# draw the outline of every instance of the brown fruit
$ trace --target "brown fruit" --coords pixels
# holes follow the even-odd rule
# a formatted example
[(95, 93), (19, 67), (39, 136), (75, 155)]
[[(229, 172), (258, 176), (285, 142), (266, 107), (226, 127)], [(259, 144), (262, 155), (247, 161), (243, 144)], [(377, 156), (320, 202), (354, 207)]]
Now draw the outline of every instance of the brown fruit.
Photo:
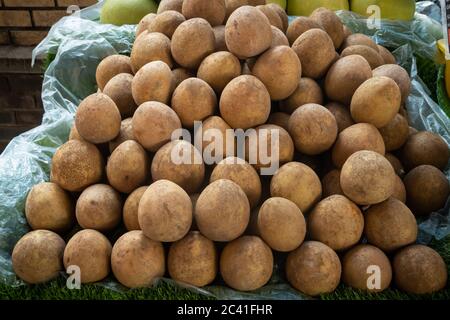
[(227, 242), (235, 239), (242, 235), (247, 227), (249, 222), (250, 212), (250, 206), (247, 196), (239, 185), (230, 180), (221, 179), (213, 182), (205, 188), (198, 198), (195, 209), (195, 220), (200, 231), (204, 235), (209, 239), (213, 241)]
[(148, 186), (143, 186), (133, 191), (127, 198), (124, 204), (123, 211), (123, 221), (125, 226), (128, 231), (139, 230), (141, 229), (139, 225), (138, 216), (138, 211), (139, 203)]
[(218, 260), (217, 251), (213, 242), (205, 237), (197, 231), (194, 231), (189, 233), (186, 237), (172, 244), (169, 251), (167, 265), (168, 263), (168, 271), (171, 278), (177, 281), (198, 287), (202, 287), (211, 283), (216, 278), (218, 266)]
[(292, 45), (298, 38), (300, 36), (305, 32), (311, 29), (321, 29), (322, 27), (320, 24), (313, 20), (307, 17), (301, 17), (303, 16), (299, 17), (296, 17), (289, 26), (286, 33), (288, 39), (290, 44)]
[(172, 86), (173, 76), (169, 66), (165, 63), (161, 61), (153, 61), (143, 66), (136, 74), (132, 82), (132, 91), (133, 97), (137, 105), (139, 106), (145, 102), (154, 101), (168, 104), (172, 91)]
[(241, 291), (252, 291), (263, 287), (271, 278), (273, 270), (273, 257), (271, 249), (259, 237), (251, 236), (245, 236), (228, 243), (222, 252), (220, 259), (220, 272), (226, 284), (232, 288)]
[(288, 255), (286, 263), (286, 274), (288, 282), (296, 289), (308, 295), (315, 296), (326, 293), (333, 292), (337, 287), (340, 281), (341, 273), (341, 264), (338, 256), (333, 250), (324, 244), (314, 241), (307, 241), (294, 251)]
[(129, 57), (124, 55), (112, 55), (103, 59), (98, 66), (96, 70), (96, 81), (99, 89), (103, 90), (104, 86), (116, 75), (122, 73), (126, 73), (133, 74), (131, 66), (131, 62)]
[(37, 230), (25, 234), (15, 245), (11, 257), (12, 267), (16, 275), (27, 283), (34, 284), (45, 283), (57, 277), (63, 269), (62, 259), (63, 257), (65, 242), (60, 236), (53, 232), (45, 230)]
[(449, 183), (446, 176), (437, 168), (429, 165), (421, 165), (409, 172), (404, 179), (407, 195), (407, 204), (416, 215), (426, 215), (444, 207), (449, 196), (450, 192)]
[(373, 205), (384, 201), (391, 197), (394, 191), (395, 181), (395, 174), (394, 170), (386, 158), (378, 153), (371, 151), (358, 151), (349, 157), (342, 168), (340, 181), (342, 190), (346, 196), (359, 205)]
[(296, 110), (304, 105), (309, 104), (317, 104), (322, 105), (324, 99), (321, 87), (319, 85), (315, 80), (308, 78), (304, 77), (300, 79), (297, 87), (291, 96), (289, 96), (286, 100), (282, 101), (279, 108), (283, 111), (291, 114)]
[(318, 155), (330, 149), (336, 140), (338, 132), (338, 128), (336, 120), (333, 114), (323, 106), (315, 104), (307, 104), (297, 109), (291, 116), (289, 123), (289, 132), (293, 140), (298, 151), (308, 155)]
[(352, 202), (344, 196), (340, 195), (333, 195), (323, 200), (316, 205), (308, 217), (308, 231), (311, 239), (319, 241), (327, 245), (334, 250), (344, 250), (349, 248), (356, 244), (360, 241), (364, 227), (364, 218), (359, 208)]
[(379, 129), (379, 131), (383, 138), (387, 152), (394, 151), (399, 149), (405, 144), (408, 139), (409, 135), (409, 125), (407, 119), (398, 113), (387, 125)]
[(107, 84), (104, 88), (103, 93), (108, 96), (113, 100), (117, 107), (122, 117), (125, 118), (133, 115), (137, 107), (132, 95), (132, 84), (133, 76), (124, 72), (113, 77)]
[(305, 164), (297, 162), (291, 162), (284, 165), (276, 172), (271, 181), (270, 188), (271, 196), (285, 198), (295, 203), (303, 213), (307, 213), (321, 198), (322, 193), (322, 189), (320, 180), (314, 171)]
[(209, 84), (213, 88), (217, 94), (220, 94), (229, 82), (235, 78), (241, 75), (241, 66), (240, 62), (232, 53), (225, 51), (221, 51), (212, 54), (205, 58), (202, 62), (198, 70), (197, 75), (198, 78), (203, 80)]
[(224, 21), (226, 14), (226, 8), (224, 0), (184, 0), (182, 7), (182, 12), (186, 19), (197, 18), (202, 18), (209, 22), (211, 26), (221, 25)]
[(81, 191), (87, 187), (100, 181), (104, 172), (104, 165), (102, 157), (96, 146), (87, 142), (76, 140), (70, 140), (57, 149), (52, 159), (52, 163), (50, 180), (66, 190), (76, 192)]
[(446, 286), (448, 277), (446, 264), (440, 255), (434, 250), (423, 245), (413, 245), (403, 249), (394, 257), (393, 265), (396, 285), (401, 289), (409, 293), (416, 294), (423, 294), (432, 293), (441, 290)]
[(130, 55), (132, 68), (134, 73), (137, 73), (142, 67), (148, 63), (155, 61), (161, 61), (167, 64), (172, 69), (173, 63), (171, 52), (171, 42), (169, 38), (162, 33), (156, 32), (149, 32), (147, 31), (138, 36), (133, 45), (133, 47)]
[(138, 216), (139, 224), (145, 236), (155, 241), (166, 242), (171, 242), (180, 240), (188, 233), (192, 223), (192, 204), (189, 195), (180, 187), (171, 181), (165, 180), (159, 180), (150, 185), (144, 193), (139, 203), (138, 212)]
[(389, 199), (379, 204), (370, 207), (365, 213), (365, 235), (370, 243), (387, 252), (393, 251), (412, 243), (416, 242), (418, 231), (418, 227), (415, 217), (405, 204), (398, 200), (390, 197)]

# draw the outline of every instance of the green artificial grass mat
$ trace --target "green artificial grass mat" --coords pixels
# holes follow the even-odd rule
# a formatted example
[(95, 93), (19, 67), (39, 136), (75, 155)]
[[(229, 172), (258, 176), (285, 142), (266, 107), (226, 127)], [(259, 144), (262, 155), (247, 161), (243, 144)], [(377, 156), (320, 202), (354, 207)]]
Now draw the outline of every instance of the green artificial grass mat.
[[(64, 279), (60, 278), (47, 284), (35, 285), (27, 285), (16, 287), (0, 284), (0, 299), (15, 300), (199, 300), (212, 299), (209, 297), (197, 294), (191, 291), (174, 286), (168, 283), (164, 282), (153, 288), (148, 288), (119, 291), (113, 290), (100, 285), (82, 285), (80, 290), (71, 290), (66, 288)], [(341, 284), (336, 291), (330, 294), (321, 295), (319, 298), (325, 300), (431, 300), (450, 300), (450, 289), (448, 285), (444, 290), (430, 295), (413, 295), (407, 294), (394, 288), (386, 290), (382, 293), (372, 294), (350, 288)], [(429, 245), (439, 252), (444, 259), (449, 269), (450, 263), (450, 235), (441, 241), (435, 241)]]

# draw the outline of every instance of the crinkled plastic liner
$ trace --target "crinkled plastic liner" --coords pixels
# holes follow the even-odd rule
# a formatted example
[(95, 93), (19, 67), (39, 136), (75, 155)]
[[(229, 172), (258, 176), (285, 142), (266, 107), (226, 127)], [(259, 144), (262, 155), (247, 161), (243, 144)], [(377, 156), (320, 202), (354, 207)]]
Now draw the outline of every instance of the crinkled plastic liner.
[[(51, 159), (57, 147), (67, 140), (77, 105), (86, 96), (96, 91), (95, 76), (96, 65), (106, 56), (118, 53), (129, 54), (134, 38), (133, 33), (135, 26), (121, 26), (101, 25), (91, 20), (97, 20), (99, 4), (82, 12), (81, 18), (71, 17), (64, 18), (53, 27), (48, 36), (35, 50), (35, 55), (51, 52), (56, 55), (46, 72), (44, 78), (42, 97), (45, 112), (42, 125), (13, 139), (0, 157), (0, 282), (12, 285), (19, 285), (23, 284), (12, 271), (10, 254), (14, 245), (22, 235), (29, 230), (23, 213), (26, 195), (32, 186), (43, 181), (48, 181)], [(407, 106), (412, 122), (416, 128), (429, 130), (440, 134), (450, 146), (450, 121), (439, 107), (429, 96), (429, 92), (418, 76), (413, 52), (429, 55), (428, 49), (434, 47), (434, 40), (421, 35), (405, 32), (398, 33), (399, 26), (391, 24), (385, 24), (385, 30), (377, 32), (375, 39), (385, 45), (399, 48), (394, 52), (398, 60), (411, 74), (413, 87)], [(223, 299), (303, 299), (307, 298), (290, 287), (283, 279), (282, 264), (276, 255), (276, 263), (274, 275), (268, 285), (261, 289), (251, 293), (240, 293), (219, 284), (201, 289), (177, 284), (203, 294)], [(445, 209), (440, 211), (421, 223), (421, 242), (427, 242), (433, 238), (441, 239), (450, 233), (449, 214), (450, 203)], [(352, 14), (340, 11), (340, 16), (355, 31), (366, 32), (363, 20), (354, 23)], [(98, 284), (114, 290), (126, 290), (111, 278)], [(174, 282), (167, 278), (160, 281)], [(88, 16), (90, 20), (82, 19)], [(449, 170), (446, 176), (450, 178)]]

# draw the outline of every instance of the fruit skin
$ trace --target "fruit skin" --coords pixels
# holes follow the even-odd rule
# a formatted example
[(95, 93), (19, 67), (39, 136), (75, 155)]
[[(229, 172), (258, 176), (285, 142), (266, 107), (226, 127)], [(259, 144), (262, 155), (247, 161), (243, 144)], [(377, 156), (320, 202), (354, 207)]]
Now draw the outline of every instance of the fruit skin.
[(328, 8), (328, 9), (337, 11), (338, 10), (349, 10), (349, 0), (289, 0), (287, 8), (288, 15), (299, 16), (308, 16), (316, 9), (322, 7)]
[(273, 3), (277, 4), (284, 9), (286, 9), (287, 5), (287, 0), (266, 0), (266, 4)]
[(111, 24), (121, 26), (119, 25), (132, 24), (138, 24), (143, 17), (150, 13), (156, 13), (158, 7), (156, 3), (152, 0), (107, 0), (104, 5), (101, 11), (100, 20), (102, 24)]
[(367, 8), (371, 5), (378, 5), (381, 10), (381, 19), (401, 20), (408, 21), (414, 18), (416, 3), (415, 5), (415, 0), (399, 0), (395, 1), (389, 0), (351, 0), (351, 11), (352, 11), (366, 17), (372, 15), (367, 12)]

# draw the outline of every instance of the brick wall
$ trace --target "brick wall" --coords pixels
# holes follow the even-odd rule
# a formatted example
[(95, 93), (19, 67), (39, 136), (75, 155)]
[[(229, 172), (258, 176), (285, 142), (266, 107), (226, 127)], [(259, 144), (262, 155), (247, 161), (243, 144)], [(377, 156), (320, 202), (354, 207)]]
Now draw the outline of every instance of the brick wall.
[(76, 5), (81, 8), (95, 4), (98, 0), (0, 0), (0, 45), (8, 45), (10, 44), (24, 46), (33, 46), (39, 43), (45, 36), (52, 25), (62, 17), (67, 14), (67, 8), (72, 5)]
[(95, 4), (98, 0), (0, 0), (0, 154), (12, 138), (40, 124), (43, 112), (41, 99), (42, 73), (41, 60), (35, 67), (31, 68), (31, 49), (44, 38), (51, 26), (63, 16), (67, 14), (67, 8), (72, 5), (76, 5), (81, 8)]

